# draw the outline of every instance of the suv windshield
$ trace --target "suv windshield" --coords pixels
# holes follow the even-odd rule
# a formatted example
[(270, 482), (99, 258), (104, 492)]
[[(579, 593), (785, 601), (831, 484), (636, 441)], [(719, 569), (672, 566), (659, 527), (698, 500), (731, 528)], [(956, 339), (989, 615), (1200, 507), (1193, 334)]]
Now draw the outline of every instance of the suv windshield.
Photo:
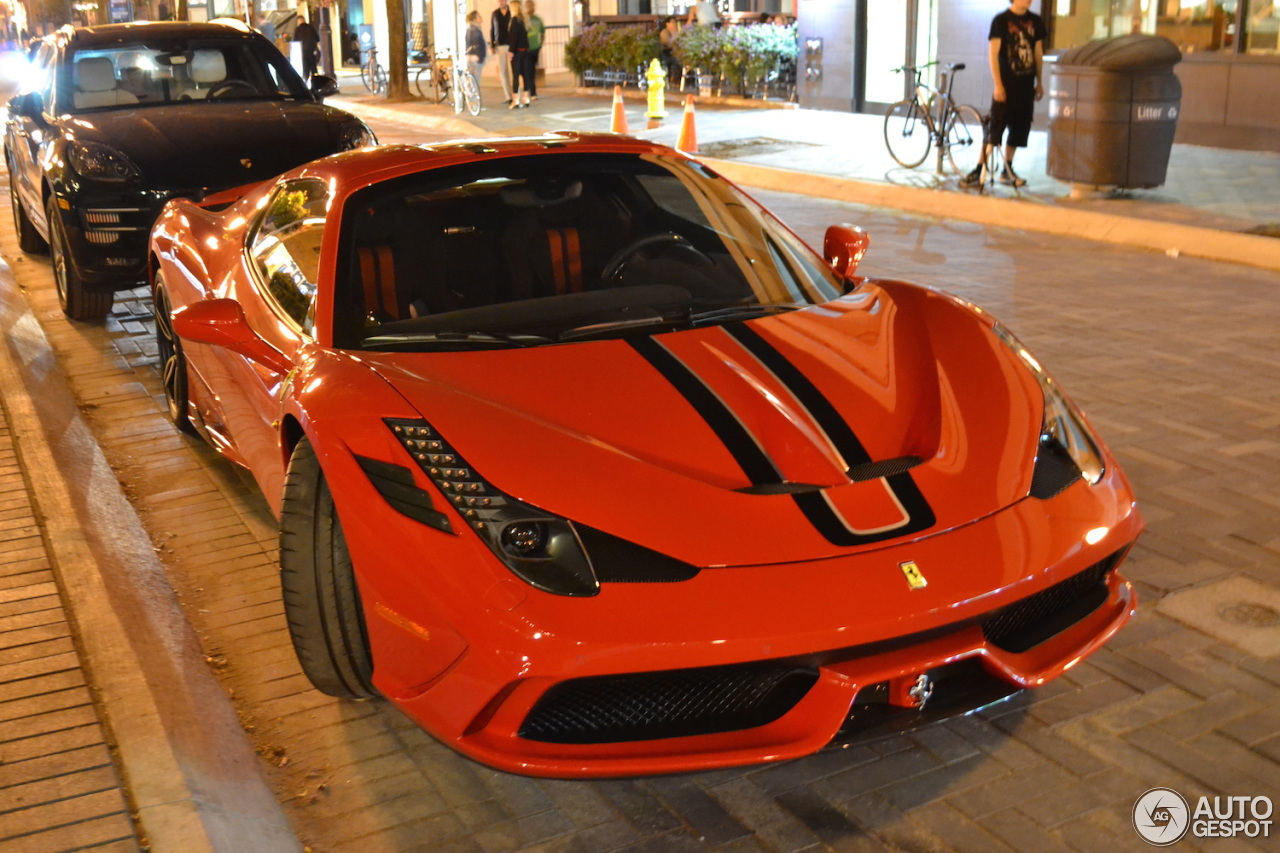
[(831, 268), (779, 222), (738, 191), (691, 160), (669, 155), (570, 154), (490, 159), (482, 163), (424, 172), (370, 188), (347, 201), (335, 299), (337, 345), (365, 350), (428, 351), (540, 345), (731, 322), (805, 307), (837, 298), (842, 288)]
[(71, 112), (222, 99), (272, 99), (309, 97), (300, 79), (279, 54), (266, 43), (248, 39), (185, 39), (165, 42), (152, 40), (81, 49), (69, 54), (58, 79), (63, 103), (71, 106)]

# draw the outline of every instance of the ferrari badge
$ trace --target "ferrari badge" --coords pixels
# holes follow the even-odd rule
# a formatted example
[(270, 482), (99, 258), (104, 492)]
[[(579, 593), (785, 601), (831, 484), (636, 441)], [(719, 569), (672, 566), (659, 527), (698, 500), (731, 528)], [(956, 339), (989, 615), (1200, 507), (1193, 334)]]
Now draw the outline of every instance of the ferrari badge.
[(924, 588), (928, 582), (914, 561), (909, 561), (898, 564), (903, 573), (908, 583), (909, 587), (913, 590)]

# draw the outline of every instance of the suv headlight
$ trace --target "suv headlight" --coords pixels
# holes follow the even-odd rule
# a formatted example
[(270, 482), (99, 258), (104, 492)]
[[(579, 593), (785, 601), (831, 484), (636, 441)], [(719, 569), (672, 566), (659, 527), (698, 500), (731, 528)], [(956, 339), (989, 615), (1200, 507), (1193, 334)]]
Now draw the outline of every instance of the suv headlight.
[(140, 171), (125, 154), (106, 144), (94, 142), (72, 142), (67, 149), (67, 159), (74, 171), (83, 178), (109, 182), (121, 182), (140, 177)]
[(1013, 351), (1035, 376), (1043, 393), (1044, 409), (1034, 480), (1060, 484), (1061, 488), (1043, 487), (1049, 494), (1038, 493), (1034, 481), (1032, 493), (1040, 497), (1050, 496), (1070, 484), (1061, 475), (1055, 476), (1050, 469), (1068, 461), (1089, 484), (1097, 484), (1105, 470), (1100, 449), (1081, 413), (1062, 392), (1040, 364), (1007, 328), (997, 322), (992, 331)]

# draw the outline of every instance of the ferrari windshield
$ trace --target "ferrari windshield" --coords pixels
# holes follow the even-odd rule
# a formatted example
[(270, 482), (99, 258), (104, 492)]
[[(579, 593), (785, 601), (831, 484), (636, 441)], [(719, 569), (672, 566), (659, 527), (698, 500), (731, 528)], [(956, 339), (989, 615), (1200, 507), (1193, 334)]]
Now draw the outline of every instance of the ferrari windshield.
[(245, 39), (150, 39), (75, 50), (61, 70), (59, 80), (63, 103), (70, 104), (73, 112), (208, 100), (309, 98), (300, 78), (289, 68), (281, 55), (264, 41)]
[(530, 346), (655, 332), (749, 319), (829, 301), (839, 295), (843, 286), (829, 266), (767, 212), (696, 162), (665, 155), (546, 153), (531, 156), (486, 159), (478, 164), (424, 172), (370, 188), (347, 203), (335, 299), (335, 342), (352, 349), (399, 351)]

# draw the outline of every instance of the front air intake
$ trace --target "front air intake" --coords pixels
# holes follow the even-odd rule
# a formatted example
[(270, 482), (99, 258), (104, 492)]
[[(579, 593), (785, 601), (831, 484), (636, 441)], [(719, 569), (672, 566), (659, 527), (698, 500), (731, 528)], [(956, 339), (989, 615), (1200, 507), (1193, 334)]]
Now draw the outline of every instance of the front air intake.
[(1108, 593), (1106, 578), (1119, 561), (1121, 555), (1117, 553), (1081, 572), (1044, 590), (991, 613), (981, 620), (981, 628), (987, 640), (1002, 649), (1016, 653), (1024, 652), (1049, 639), (1082, 619), (1095, 610), (1106, 600)]
[(755, 728), (775, 721), (792, 709), (818, 680), (817, 670), (783, 662), (765, 662), (634, 674), (587, 677), (562, 682), (552, 687), (538, 700), (521, 727), (519, 735), (530, 740), (563, 744), (602, 744), (701, 735)]

